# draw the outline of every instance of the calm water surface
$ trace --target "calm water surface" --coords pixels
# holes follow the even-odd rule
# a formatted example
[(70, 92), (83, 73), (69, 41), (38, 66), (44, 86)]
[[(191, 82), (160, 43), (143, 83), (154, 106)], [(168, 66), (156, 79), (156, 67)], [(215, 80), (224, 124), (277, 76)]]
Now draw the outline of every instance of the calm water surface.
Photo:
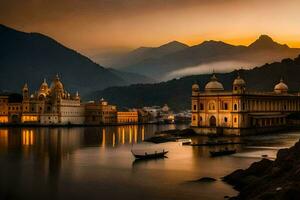
[[(230, 140), (246, 142), (246, 144), (231, 146), (239, 151), (235, 155), (216, 158), (209, 158), (209, 151), (215, 149), (211, 147), (200, 147), (182, 146), (176, 142), (172, 142), (161, 144), (153, 144), (142, 142), (146, 138), (153, 136), (156, 131), (187, 127), (187, 125), (160, 125), (147, 125), (143, 126), (134, 126), (75, 128), (0, 128), (0, 199), (134, 199), (222, 199), (226, 195), (231, 196), (237, 194), (233, 188), (218, 179), (223, 176), (239, 168), (245, 168), (253, 162), (261, 159), (261, 155), (266, 154), (271, 158), (275, 158), (276, 153), (279, 148), (292, 146), (300, 137), (300, 132), (261, 136), (226, 138)], [(165, 149), (169, 150), (168, 158), (139, 162), (135, 162), (130, 149), (138, 151), (158, 149)], [(190, 182), (205, 176), (210, 176), (219, 180), (212, 183), (202, 183)], [(193, 142), (206, 142), (207, 137), (192, 137)]]

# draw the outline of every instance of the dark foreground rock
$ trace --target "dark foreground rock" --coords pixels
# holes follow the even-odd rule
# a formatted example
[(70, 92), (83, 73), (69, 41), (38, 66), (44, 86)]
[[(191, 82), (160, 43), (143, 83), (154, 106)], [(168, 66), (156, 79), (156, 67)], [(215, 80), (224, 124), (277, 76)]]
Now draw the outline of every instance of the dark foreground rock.
[(262, 159), (261, 161), (253, 163), (247, 170), (239, 169), (228, 175), (223, 178), (224, 181), (234, 186), (238, 191), (239, 189), (240, 193), (237, 197), (230, 198), (232, 199), (243, 200), (256, 200), (260, 199), (265, 200), (296, 200), (300, 199), (300, 140), (294, 146), (288, 149), (282, 149), (278, 151), (276, 160), (272, 161), (267, 159)]
[(196, 180), (190, 181), (193, 182), (214, 182), (217, 180), (215, 178), (209, 177), (203, 177), (201, 178)]

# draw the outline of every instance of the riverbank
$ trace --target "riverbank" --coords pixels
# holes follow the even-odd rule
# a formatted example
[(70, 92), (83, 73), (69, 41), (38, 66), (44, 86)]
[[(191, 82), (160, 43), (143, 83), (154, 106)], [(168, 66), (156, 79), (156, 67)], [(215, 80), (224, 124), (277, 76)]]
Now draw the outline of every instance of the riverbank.
[[(165, 124), (159, 123), (118, 123), (100, 124), (47, 124), (29, 123), (0, 123), (0, 127), (71, 127), (98, 127), (115, 126), (134, 125), (165, 125), (174, 124), (172, 123), (163, 123)], [(176, 123), (180, 125), (183, 124), (185, 123)]]
[(238, 196), (229, 199), (236, 200), (241, 200), (239, 199), (248, 200), (256, 200), (260, 199), (269, 200), (295, 200), (300, 198), (300, 139), (293, 147), (284, 149), (280, 149), (277, 154), (277, 157), (274, 161), (266, 159), (262, 159), (261, 161), (255, 162), (248, 168), (244, 170), (243, 169), (239, 169), (228, 175), (224, 177), (224, 181), (232, 185), (240, 192)]

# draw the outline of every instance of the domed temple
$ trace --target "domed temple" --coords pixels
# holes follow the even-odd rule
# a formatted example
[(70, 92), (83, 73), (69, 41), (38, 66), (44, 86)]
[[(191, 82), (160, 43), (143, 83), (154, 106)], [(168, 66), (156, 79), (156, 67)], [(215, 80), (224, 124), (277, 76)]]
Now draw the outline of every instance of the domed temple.
[(29, 93), (29, 89), (27, 84), (25, 84), (22, 91), (23, 93), (23, 99), (21, 108), (22, 110), (21, 123), (29, 123), (52, 124), (82, 124), (85, 119), (85, 114), (84, 105), (81, 104), (79, 93), (71, 94), (65, 90), (63, 85), (58, 75), (56, 75), (49, 88), (45, 78), (40, 86), (38, 91), (32, 94)]
[(217, 77), (213, 74), (210, 80), (204, 87), (204, 91), (200, 91), (198, 84), (194, 83), (192, 86), (192, 118), (191, 127), (197, 132), (203, 134), (235, 134), (235, 135), (256, 133), (279, 130), (285, 128), (287, 124), (287, 118), (290, 114), (295, 113), (300, 111), (300, 96), (298, 94), (289, 93), (287, 84), (285, 84), (282, 78), (279, 83), (274, 86), (274, 91), (270, 92), (251, 92), (246, 90), (246, 81), (238, 75), (234, 80), (232, 86), (232, 91), (224, 91), (223, 85), (218, 81)]
[(99, 101), (94, 101), (82, 102), (78, 92), (71, 94), (65, 88), (58, 75), (56, 75), (49, 86), (45, 78), (37, 91), (31, 93), (27, 84), (27, 82), (22, 89), (22, 95), (18, 94), (0, 93), (0, 125), (20, 125), (24, 124), (29, 125), (40, 125), (44, 126), (53, 125), (94, 125), (117, 124), (137, 124), (139, 121), (139, 112), (135, 109), (131, 109), (120, 111), (118, 111), (116, 105), (111, 105), (103, 99)]

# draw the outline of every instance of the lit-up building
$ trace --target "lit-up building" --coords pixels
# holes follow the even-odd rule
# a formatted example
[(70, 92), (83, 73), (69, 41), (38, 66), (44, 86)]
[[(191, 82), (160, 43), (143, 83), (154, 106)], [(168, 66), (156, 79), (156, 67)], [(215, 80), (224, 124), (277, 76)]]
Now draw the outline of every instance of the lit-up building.
[(289, 114), (300, 112), (300, 97), (298, 93), (288, 93), (288, 87), (282, 79), (275, 86), (273, 92), (251, 92), (246, 89), (246, 82), (239, 76), (233, 81), (232, 90), (230, 91), (224, 91), (223, 85), (217, 79), (215, 75), (213, 75), (210, 81), (205, 86), (205, 91), (200, 91), (198, 84), (193, 84), (191, 101), (192, 117), (191, 127), (197, 132), (203, 134), (213, 134), (217, 133), (222, 134), (248, 134), (279, 130), (287, 126), (287, 121)]
[(49, 88), (45, 79), (39, 89), (39, 90), (32, 94), (30, 94), (27, 84), (24, 85), (23, 90), (22, 113), (21, 122), (24, 123), (50, 124), (83, 124), (85, 117), (85, 112), (84, 105), (81, 104), (80, 97), (78, 93), (72, 95), (65, 90), (63, 85), (57, 74), (52, 82)]
[(0, 123), (8, 123), (9, 119), (8, 118), (8, 109), (9, 105), (8, 107), (9, 96), (3, 95), (4, 96), (0, 96)]
[(109, 105), (108, 102), (103, 99), (102, 99), (98, 102), (94, 102), (94, 101), (86, 103), (85, 106), (85, 110), (86, 114), (85, 123), (88, 124), (92, 125), (109, 124), (115, 124), (117, 120), (117, 116), (116, 118), (117, 113), (117, 109), (115, 105)]
[(22, 112), (22, 99), (21, 95), (15, 94), (10, 94), (6, 93), (8, 94), (1, 94), (0, 97), (0, 124), (11, 123), (17, 123), (21, 120)]
[(118, 111), (117, 114), (117, 123), (120, 124), (127, 124), (138, 123), (138, 111)]
[(0, 95), (0, 124), (14, 124), (47, 125), (89, 125), (122, 124), (131, 124), (138, 123), (138, 112), (136, 111), (117, 112), (117, 107), (113, 105), (109, 105), (108, 102), (103, 99), (98, 102), (92, 102), (82, 103), (78, 92), (74, 94), (69, 94), (65, 89), (57, 74), (49, 87), (45, 79), (37, 91), (30, 93), (28, 85), (26, 83), (22, 90), (22, 95), (18, 95), (20, 98), (16, 101), (11, 101), (10, 95)]

